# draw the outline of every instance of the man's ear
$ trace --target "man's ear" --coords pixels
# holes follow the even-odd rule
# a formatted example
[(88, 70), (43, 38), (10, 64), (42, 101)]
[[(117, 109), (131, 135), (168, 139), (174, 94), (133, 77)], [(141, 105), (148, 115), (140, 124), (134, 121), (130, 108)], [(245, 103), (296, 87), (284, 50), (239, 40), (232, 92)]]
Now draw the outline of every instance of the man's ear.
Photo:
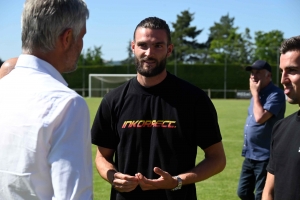
[(71, 45), (73, 41), (73, 30), (69, 28), (70, 29), (66, 29), (61, 35), (61, 43), (64, 49), (68, 49)]
[(167, 48), (167, 57), (169, 57), (172, 53), (174, 47), (173, 44), (169, 44)]
[(134, 52), (135, 46), (135, 42), (133, 40), (131, 43), (131, 48), (133, 54)]

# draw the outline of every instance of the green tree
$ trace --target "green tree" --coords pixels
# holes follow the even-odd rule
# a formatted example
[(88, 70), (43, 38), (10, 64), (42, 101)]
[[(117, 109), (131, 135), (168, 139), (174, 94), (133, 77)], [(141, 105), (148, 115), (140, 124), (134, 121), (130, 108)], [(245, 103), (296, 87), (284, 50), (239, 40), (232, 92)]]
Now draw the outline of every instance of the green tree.
[(270, 64), (274, 64), (278, 62), (277, 61), (279, 53), (279, 48), (284, 39), (283, 36), (283, 32), (282, 32), (278, 30), (273, 30), (265, 33), (261, 31), (255, 32), (255, 44), (256, 48), (254, 54), (254, 59), (256, 60), (261, 59), (259, 60), (264, 60), (270, 63)]
[(176, 62), (183, 63), (193, 63), (200, 60), (204, 56), (200, 56), (202, 52), (200, 50), (205, 48), (205, 44), (199, 43), (197, 42), (196, 37), (203, 31), (201, 30), (197, 30), (197, 26), (191, 26), (191, 23), (194, 19), (194, 13), (191, 13), (187, 10), (181, 12), (181, 14), (177, 15), (177, 19), (175, 23), (171, 23), (173, 28), (175, 30), (171, 32), (172, 43), (174, 44), (174, 49), (173, 54), (171, 58), (174, 61), (176, 58)]
[(127, 49), (126, 47), (127, 54), (127, 58), (124, 60), (120, 62), (124, 65), (128, 65), (129, 66), (134, 64), (134, 60), (133, 53), (131, 47), (131, 42), (132, 42), (129, 38)]
[(210, 35), (207, 40), (204, 44), (204, 47), (200, 50), (198, 51), (200, 51), (202, 56), (201, 55), (202, 59), (197, 63), (205, 64), (210, 63), (212, 62), (210, 57), (209, 56), (210, 49), (211, 43), (213, 39)]
[(248, 63), (253, 63), (254, 55), (254, 50), (253, 45), (252, 38), (250, 34), (250, 29), (248, 28), (246, 28), (244, 33), (242, 33), (241, 38), (242, 36), (243, 44), (242, 48), (240, 48), (240, 56), (239, 63), (247, 64)]
[(104, 63), (102, 57), (102, 53), (101, 46), (94, 46), (94, 49), (88, 48), (86, 52), (87, 53), (81, 53), (79, 60), (80, 63), (84, 63), (86, 65), (103, 65)]
[(246, 28), (244, 33), (237, 33), (238, 27), (234, 27), (234, 17), (230, 18), (229, 14), (226, 15), (221, 17), (220, 22), (215, 22), (213, 26), (210, 29), (210, 37), (212, 40), (210, 43), (209, 53), (210, 61), (214, 63), (225, 63), (223, 62), (232, 63), (248, 63), (250, 62), (253, 49), (250, 47), (252, 46), (250, 33), (250, 29)]

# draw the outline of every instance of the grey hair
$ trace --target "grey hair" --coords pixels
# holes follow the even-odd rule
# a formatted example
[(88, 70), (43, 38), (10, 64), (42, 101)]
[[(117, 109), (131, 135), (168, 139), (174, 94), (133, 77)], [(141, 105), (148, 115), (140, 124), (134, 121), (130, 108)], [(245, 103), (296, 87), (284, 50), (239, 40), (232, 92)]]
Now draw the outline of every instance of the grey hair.
[(270, 79), (272, 82), (272, 73), (270, 71), (266, 70), (265, 77), (267, 77), (270, 73)]
[(67, 29), (73, 29), (73, 38), (77, 39), (89, 16), (89, 12), (86, 3), (82, 0), (26, 0), (23, 11), (21, 20), (22, 34), (22, 49), (24, 53), (31, 53), (36, 50), (46, 53), (55, 49), (55, 44), (60, 35)]
[(282, 42), (280, 50), (281, 55), (282, 54), (284, 54), (289, 51), (300, 51), (300, 36), (294, 36), (296, 37), (292, 37)]

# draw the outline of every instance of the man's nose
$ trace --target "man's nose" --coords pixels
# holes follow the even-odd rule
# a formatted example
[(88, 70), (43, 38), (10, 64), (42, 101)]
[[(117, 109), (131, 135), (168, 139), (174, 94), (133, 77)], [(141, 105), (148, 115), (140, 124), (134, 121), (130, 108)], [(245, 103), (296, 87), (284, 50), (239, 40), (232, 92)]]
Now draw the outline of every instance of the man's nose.
[(150, 56), (153, 54), (153, 49), (151, 47), (147, 47), (149, 48), (145, 51), (145, 55)]
[(281, 84), (284, 84), (290, 81), (286, 72), (282, 72), (281, 77)]

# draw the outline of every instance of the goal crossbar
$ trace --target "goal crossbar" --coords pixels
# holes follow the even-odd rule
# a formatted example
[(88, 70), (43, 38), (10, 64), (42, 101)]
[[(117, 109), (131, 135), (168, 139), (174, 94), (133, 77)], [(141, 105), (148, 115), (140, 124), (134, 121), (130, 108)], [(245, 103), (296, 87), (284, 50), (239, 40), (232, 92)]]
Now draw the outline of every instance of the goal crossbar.
[[(135, 75), (137, 74), (89, 74), (89, 97), (93, 96), (92, 95), (92, 78), (95, 78), (101, 81), (101, 82), (112, 83), (120, 83), (125, 82), (130, 79), (137, 76)], [(113, 78), (117, 78), (118, 79), (113, 79)]]

